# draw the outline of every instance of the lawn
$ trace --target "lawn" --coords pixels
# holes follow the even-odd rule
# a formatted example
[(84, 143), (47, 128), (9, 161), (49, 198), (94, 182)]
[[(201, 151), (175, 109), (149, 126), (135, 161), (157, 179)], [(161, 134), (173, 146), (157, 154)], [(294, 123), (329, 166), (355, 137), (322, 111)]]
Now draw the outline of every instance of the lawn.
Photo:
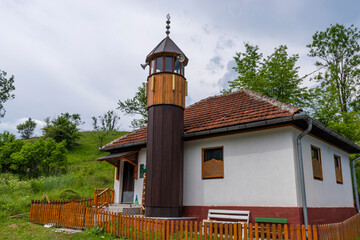
[(89, 229), (82, 233), (78, 233), (72, 234), (61, 232), (54, 232), (54, 228), (46, 228), (42, 225), (32, 223), (27, 220), (29, 220), (28, 216), (25, 217), (8, 219), (5, 223), (1, 224), (0, 233), (0, 238), (3, 239), (32, 240), (30, 239), (43, 240), (54, 239), (58, 240), (67, 239), (67, 240), (71, 239), (75, 240), (80, 239), (90, 240), (95, 239), (124, 239), (122, 238), (116, 238), (116, 237), (94, 229)]

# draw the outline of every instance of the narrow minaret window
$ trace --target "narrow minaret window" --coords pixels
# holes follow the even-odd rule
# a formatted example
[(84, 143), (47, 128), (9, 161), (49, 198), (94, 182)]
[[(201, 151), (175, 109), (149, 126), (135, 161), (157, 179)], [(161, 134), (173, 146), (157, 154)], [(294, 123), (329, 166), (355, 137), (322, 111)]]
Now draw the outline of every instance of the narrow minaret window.
[(168, 72), (172, 72), (172, 69), (173, 57), (170, 57), (166, 56), (165, 59), (165, 71)]
[(158, 57), (156, 60), (156, 70), (157, 74), (159, 72), (163, 72), (163, 57)]

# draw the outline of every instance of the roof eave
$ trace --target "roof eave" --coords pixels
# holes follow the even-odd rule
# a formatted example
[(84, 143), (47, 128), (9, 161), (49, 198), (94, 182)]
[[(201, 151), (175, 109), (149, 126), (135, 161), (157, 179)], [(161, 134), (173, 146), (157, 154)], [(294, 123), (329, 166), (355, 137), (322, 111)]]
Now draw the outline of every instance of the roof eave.
[(101, 151), (107, 151), (116, 150), (114, 149), (118, 150), (132, 147), (140, 147), (146, 145), (146, 141), (141, 141), (137, 142), (130, 143), (119, 145), (115, 145), (107, 147), (104, 147), (99, 150)]
[[(317, 121), (313, 119), (304, 112), (300, 112), (292, 116), (277, 118), (266, 120), (241, 124), (230, 126), (213, 129), (205, 130), (189, 133), (184, 133), (184, 139), (189, 139), (204, 136), (227, 132), (243, 130), (252, 128), (261, 127), (272, 125), (288, 123), (293, 122), (300, 120), (306, 121), (308, 118), (312, 119), (313, 126), (315, 126), (324, 132), (332, 136), (342, 142), (348, 146), (346, 150), (350, 153), (360, 153), (360, 146), (340, 134)], [(340, 147), (344, 149), (344, 147)]]
[[(194, 138), (211, 135), (242, 130), (259, 127), (264, 127), (264, 126), (280, 124), (288, 123), (300, 120), (304, 120), (305, 121), (309, 118), (313, 120), (313, 125), (320, 129), (326, 133), (331, 135), (340, 141), (346, 144), (346, 145), (353, 150), (347, 151), (350, 153), (360, 153), (360, 146), (338, 133), (324, 125), (314, 120), (304, 112), (300, 112), (291, 116), (271, 119), (267, 120), (260, 121), (223, 127), (212, 129), (188, 133), (183, 133), (184, 140)], [(118, 150), (125, 149), (131, 147), (137, 147), (146, 146), (146, 141), (138, 141), (140, 142), (129, 143), (121, 145), (117, 145), (104, 148), (101, 149), (101, 151), (105, 151)]]

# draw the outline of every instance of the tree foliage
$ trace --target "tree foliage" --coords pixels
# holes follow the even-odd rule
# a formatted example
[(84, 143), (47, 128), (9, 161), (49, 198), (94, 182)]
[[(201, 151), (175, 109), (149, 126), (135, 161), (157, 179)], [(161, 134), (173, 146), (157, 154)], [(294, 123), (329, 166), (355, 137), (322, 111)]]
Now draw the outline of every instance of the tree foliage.
[(45, 138), (52, 138), (58, 143), (65, 141), (66, 147), (68, 149), (72, 148), (76, 143), (79, 138), (79, 129), (78, 127), (82, 124), (80, 115), (78, 114), (61, 113), (61, 115), (51, 120), (48, 116), (45, 120), (46, 125), (45, 125), (42, 130)]
[(15, 135), (9, 133), (9, 132), (0, 133), (0, 168), (1, 172), (10, 172), (14, 174), (18, 174), (21, 178), (35, 178), (44, 175), (52, 175), (66, 172), (67, 162), (65, 142), (57, 143), (52, 139), (46, 139), (40, 138), (36, 141), (30, 141), (24, 144), (24, 141), (15, 139)]
[(317, 58), (316, 66), (325, 70), (325, 72), (319, 74), (315, 79), (320, 85), (319, 87), (326, 90), (326, 93), (330, 93), (334, 95), (334, 99), (336, 104), (335, 108), (339, 107), (341, 112), (348, 112), (352, 110), (360, 110), (360, 94), (359, 90), (360, 78), (360, 44), (359, 46), (360, 33), (357, 28), (352, 25), (347, 28), (343, 25), (335, 24), (337, 25), (332, 25), (324, 31), (317, 31), (313, 36), (313, 43), (306, 45), (310, 49), (308, 56)]
[(328, 127), (329, 127), (340, 133), (355, 142), (356, 142), (360, 143), (360, 113), (358, 112), (353, 111), (349, 112), (342, 112), (338, 115), (336, 115), (336, 118), (329, 122)]
[(120, 118), (115, 112), (111, 110), (111, 112), (109, 109), (109, 111), (100, 116), (97, 117), (93, 116), (92, 118), (92, 122), (94, 130), (97, 132), (98, 145), (99, 147), (103, 146), (103, 142), (107, 135), (112, 132), (118, 130), (118, 126), (117, 125)]
[(271, 55), (266, 58), (262, 59), (263, 54), (259, 52), (259, 47), (245, 43), (245, 52), (236, 53), (234, 58), (237, 65), (234, 69), (236, 70), (239, 75), (237, 79), (229, 81), (229, 89), (222, 92), (225, 93), (245, 89), (250, 89), (280, 101), (298, 106), (304, 106), (309, 96), (306, 88), (301, 87), (302, 80), (298, 75), (298, 69), (300, 68), (295, 65), (299, 57), (297, 54), (289, 56), (286, 45), (280, 45)]
[(32, 136), (37, 124), (35, 124), (37, 123), (30, 118), (28, 120), (23, 123), (18, 125), (17, 128), (19, 134), (20, 132), (21, 137), (24, 139), (28, 139)]
[[(120, 118), (117, 114), (117, 113), (111, 110), (109, 110), (109, 111), (100, 116), (96, 117), (94, 116), (92, 117), (94, 130), (107, 131), (116, 131), (118, 130), (118, 126), (117, 125)], [(100, 125), (97, 123), (100, 122)]]
[(6, 132), (0, 133), (0, 170), (3, 172), (10, 171), (10, 167), (12, 163), (11, 155), (16, 152), (19, 152), (24, 144), (24, 142), (20, 140), (16, 140), (15, 135), (8, 133), (10, 132), (4, 131)]
[(0, 118), (4, 117), (5, 115), (5, 109), (3, 105), (6, 101), (14, 98), (16, 96), (10, 92), (15, 90), (14, 82), (14, 78), (13, 74), (10, 78), (5, 77), (7, 76), (7, 74), (4, 70), (3, 72), (0, 68)]
[(312, 90), (313, 99), (311, 107), (313, 117), (354, 141), (360, 141), (360, 84), (360, 47), (359, 43), (360, 37), (360, 33), (357, 28), (352, 25), (347, 28), (341, 24), (332, 25), (324, 31), (318, 31), (314, 34), (312, 43), (307, 45), (309, 49), (309, 56), (317, 59), (315, 64), (321, 71), (316, 77), (311, 80), (318, 84)]
[(238, 78), (229, 82), (229, 92), (245, 89), (252, 89), (255, 91), (262, 89), (262, 85), (260, 82), (260, 69), (262, 64), (261, 59), (262, 61), (263, 54), (258, 52), (260, 47), (251, 45), (249, 43), (245, 43), (245, 52), (241, 53), (241, 52), (236, 53), (234, 59), (237, 65), (234, 69), (239, 74)]
[(12, 154), (11, 157), (11, 164), (10, 168), (12, 172), (29, 178), (34, 178), (38, 177), (42, 175), (55, 175), (66, 172), (67, 167), (66, 146), (65, 142), (57, 143), (52, 138), (45, 140), (41, 138), (34, 142), (29, 142), (22, 146), (21, 150)]
[(141, 83), (143, 84), (138, 88), (138, 92), (136, 92), (135, 97), (131, 99), (128, 99), (123, 102), (119, 100), (118, 105), (118, 109), (123, 112), (127, 115), (133, 116), (136, 115), (140, 115), (141, 119), (133, 119), (131, 123), (131, 127), (134, 128), (138, 128), (147, 124), (148, 115), (147, 106), (147, 99), (145, 95), (145, 83)]

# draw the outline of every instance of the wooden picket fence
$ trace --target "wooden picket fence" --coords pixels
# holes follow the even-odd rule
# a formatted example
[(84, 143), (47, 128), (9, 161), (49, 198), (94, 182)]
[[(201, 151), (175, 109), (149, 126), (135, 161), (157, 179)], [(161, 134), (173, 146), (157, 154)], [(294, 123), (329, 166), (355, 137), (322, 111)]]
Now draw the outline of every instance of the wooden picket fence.
[(141, 216), (127, 215), (118, 213), (114, 213), (83, 206), (78, 203), (73, 202), (62, 205), (40, 204), (31, 204), (30, 217), (31, 222), (43, 224), (49, 224), (58, 227), (67, 227), (83, 229), (92, 228), (96, 226), (100, 228), (105, 232), (110, 234), (135, 240), (139, 239), (146, 240), (219, 240), (238, 240), (247, 239), (251, 240), (255, 239), (280, 240), (318, 240), (318, 232), (316, 226), (306, 226), (280, 225), (258, 224), (224, 223), (209, 222), (205, 224), (201, 221), (175, 221), (154, 219)]
[(360, 238), (360, 213), (359, 213), (341, 223), (327, 224), (319, 225), (318, 228), (319, 236), (319, 240), (336, 240), (340, 239), (345, 240), (351, 240)]

